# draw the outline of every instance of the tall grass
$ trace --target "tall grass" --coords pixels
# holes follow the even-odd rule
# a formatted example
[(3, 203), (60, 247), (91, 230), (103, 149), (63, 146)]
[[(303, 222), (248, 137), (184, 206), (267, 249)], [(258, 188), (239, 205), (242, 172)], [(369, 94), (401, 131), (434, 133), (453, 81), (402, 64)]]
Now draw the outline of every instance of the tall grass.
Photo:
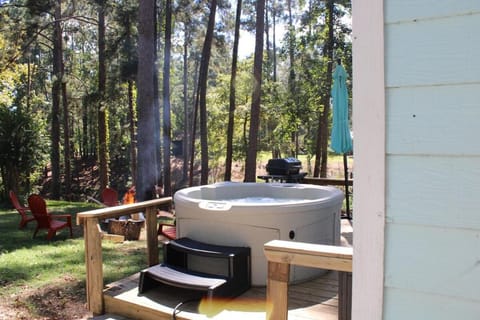
[[(22, 230), (18, 229), (20, 217), (16, 211), (7, 209), (0, 210), (0, 296), (21, 292), (24, 288), (34, 289), (54, 284), (85, 287), (85, 267), (83, 227), (75, 225), (76, 213), (96, 208), (94, 205), (85, 203), (74, 203), (58, 201), (47, 201), (47, 207), (51, 213), (70, 213), (72, 217), (74, 236), (70, 239), (68, 230), (64, 229), (58, 232), (52, 241), (46, 241), (46, 230), (40, 230), (35, 238), (32, 237), (36, 224), (35, 220), (31, 222)], [(146, 265), (145, 245), (144, 241), (132, 241), (119, 244), (107, 241), (102, 241), (105, 284), (137, 272)]]

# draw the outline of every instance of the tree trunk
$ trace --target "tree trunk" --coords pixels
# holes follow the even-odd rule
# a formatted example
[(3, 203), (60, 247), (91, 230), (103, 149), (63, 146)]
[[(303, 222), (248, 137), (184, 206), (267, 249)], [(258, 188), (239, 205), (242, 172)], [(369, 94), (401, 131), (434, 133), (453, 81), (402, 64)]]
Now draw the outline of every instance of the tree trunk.
[(294, 109), (292, 113), (294, 129), (291, 133), (291, 146), (294, 147), (290, 150), (290, 154), (292, 157), (296, 157), (298, 152), (298, 127), (297, 123), (298, 113), (298, 108), (296, 96), (296, 84), (295, 61), (295, 33), (293, 21), (292, 6), (292, 0), (287, 0), (288, 12), (288, 45), (289, 67), (288, 87), (290, 99), (290, 102), (294, 105), (290, 106)]
[(155, 126), (154, 113), (156, 112), (154, 100), (154, 72), (155, 60), (154, 51), (155, 47), (154, 43), (154, 27), (155, 29), (154, 16), (155, 8), (154, 1), (148, 0), (139, 0), (138, 51), (137, 91), (138, 127), (138, 153), (137, 174), (136, 197), (137, 201), (143, 201), (151, 198), (154, 187), (156, 183), (155, 178), (151, 171), (156, 167), (155, 158), (155, 139), (153, 133)]
[(313, 176), (315, 177), (319, 177), (320, 173), (320, 165), (322, 153), (322, 124), (322, 117), (319, 113), (317, 137), (315, 148), (315, 156), (314, 169)]
[(215, 22), (216, 9), (217, 5), (217, 0), (211, 0), (210, 8), (210, 12), (202, 55), (199, 78), (199, 94), (200, 128), (201, 150), (201, 179), (200, 184), (204, 185), (208, 183), (208, 176), (209, 172), (208, 161), (208, 139), (207, 118), (206, 95), (207, 91), (208, 69), (211, 52)]
[(108, 112), (105, 101), (106, 71), (105, 42), (105, 2), (100, 0), (98, 8), (98, 60), (99, 58), (98, 67), (99, 67), (98, 74), (98, 92), (99, 96), (98, 115), (98, 143), (99, 171), (100, 190), (104, 189), (109, 185), (108, 166), (109, 157), (108, 146)]
[(256, 162), (257, 142), (260, 115), (261, 93), (262, 75), (263, 53), (264, 18), (265, 0), (258, 0), (256, 3), (256, 37), (254, 59), (254, 66), (253, 70), (254, 78), (254, 87), (252, 95), (252, 100), (250, 121), (249, 138), (245, 170), (245, 182), (256, 182)]
[(171, 28), (172, 20), (171, 22), (172, 15), (171, 0), (166, 0), (165, 3), (166, 8), (165, 15), (165, 41), (164, 64), (163, 87), (163, 135), (164, 157), (164, 169), (163, 173), (164, 183), (164, 195), (169, 197), (172, 193), (171, 186), (171, 170), (170, 161), (171, 139), (171, 129), (170, 106), (170, 88), (169, 84), (170, 80), (170, 61), (171, 39)]
[(53, 76), (54, 80), (52, 86), (52, 118), (51, 122), (52, 128), (51, 136), (52, 141), (51, 158), (52, 182), (52, 199), (59, 199), (60, 195), (60, 121), (59, 117), (60, 111), (60, 105), (62, 74), (62, 33), (60, 21), (61, 21), (61, 0), (57, 0), (54, 14), (55, 18), (53, 36)]
[(330, 100), (332, 81), (333, 54), (334, 40), (334, 0), (327, 0), (327, 14), (328, 36), (326, 47), (324, 51), (326, 55), (327, 65), (326, 84), (325, 82), (323, 99), (324, 111), (322, 117), (321, 135), (323, 139), (319, 139), (322, 143), (321, 148), (322, 152), (321, 157), (320, 177), (326, 177), (327, 173), (328, 150), (329, 132), (329, 123), (328, 123), (330, 111)]
[(265, 45), (266, 59), (265, 68), (266, 72), (265, 79), (270, 80), (272, 76), (272, 59), (270, 47), (270, 35), (269, 31), (270, 27), (269, 20), (269, 15), (268, 0), (265, 0), (265, 4), (264, 17), (265, 19), (264, 26), (265, 42), (264, 40)]
[(238, 50), (238, 46), (240, 35), (241, 10), (242, 6), (242, 0), (237, 0), (234, 40), (232, 58), (231, 74), (230, 85), (229, 108), (229, 114), (227, 132), (227, 148), (226, 157), (225, 174), (224, 181), (231, 181), (231, 175), (233, 156), (233, 138), (234, 128), (235, 108), (236, 92), (235, 87), (237, 68)]
[(197, 122), (199, 105), (199, 101), (198, 84), (197, 86), (195, 96), (194, 108), (193, 112), (192, 121), (191, 144), (190, 159), (190, 167), (189, 182), (189, 186), (193, 186), (194, 181), (194, 177), (195, 147), (196, 134), (197, 126)]
[(276, 38), (276, 19), (277, 11), (276, 4), (276, 0), (273, 0), (272, 7), (272, 31), (273, 35), (272, 36), (273, 42), (272, 46), (273, 54), (273, 81), (276, 82), (277, 80), (277, 63)]
[(190, 35), (189, 28), (186, 22), (184, 25), (185, 30), (184, 31), (183, 58), (183, 110), (184, 115), (183, 138), (183, 149), (182, 151), (183, 155), (182, 176), (183, 176), (182, 180), (186, 181), (188, 177), (188, 162), (189, 156), (188, 148), (190, 139), (189, 138), (189, 125), (190, 127), (189, 119), (188, 96), (188, 47), (190, 43)]
[(154, 22), (153, 20), (154, 28), (154, 50), (153, 48), (154, 63), (152, 66), (154, 73), (153, 81), (154, 99), (154, 113), (153, 113), (155, 121), (155, 129), (150, 133), (154, 136), (155, 148), (155, 160), (154, 158), (155, 166), (151, 168), (151, 173), (155, 179), (155, 186), (159, 186), (163, 187), (164, 183), (163, 182), (162, 172), (163, 168), (162, 163), (162, 147), (161, 134), (160, 111), (160, 104), (159, 81), (158, 68), (157, 64), (158, 60), (158, 54), (159, 48), (158, 43), (158, 17), (161, 16), (161, 12), (158, 12), (157, 2), (154, 0)]
[[(63, 114), (63, 122), (64, 150), (64, 180), (65, 190), (64, 192), (66, 199), (70, 200), (71, 192), (71, 162), (70, 135), (69, 116), (69, 112), (67, 95), (67, 91), (66, 82), (62, 81), (62, 92)], [(62, 63), (62, 78), (64, 74), (63, 60)]]
[(193, 186), (194, 180), (195, 153), (195, 144), (197, 132), (198, 107), (199, 105), (199, 68), (197, 63), (194, 68), (195, 72), (194, 82), (196, 85), (193, 95), (193, 106), (191, 122), (190, 145), (189, 181), (189, 186)]
[(132, 180), (132, 184), (136, 186), (136, 181), (137, 159), (137, 155), (135, 135), (135, 111), (133, 101), (133, 85), (134, 85), (133, 81), (129, 79), (128, 82), (128, 94), (129, 116), (129, 120), (130, 142), (130, 152), (131, 156), (130, 163)]

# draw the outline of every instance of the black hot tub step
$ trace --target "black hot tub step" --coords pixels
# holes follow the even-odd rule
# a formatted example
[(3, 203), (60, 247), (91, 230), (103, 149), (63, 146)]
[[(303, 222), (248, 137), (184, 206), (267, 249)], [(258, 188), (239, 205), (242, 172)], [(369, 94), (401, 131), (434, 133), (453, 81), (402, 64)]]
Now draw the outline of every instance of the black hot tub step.
[(169, 241), (166, 245), (166, 250), (169, 250), (178, 252), (182, 252), (186, 254), (190, 254), (199, 256), (203, 256), (215, 258), (228, 258), (233, 257), (237, 255), (245, 255), (249, 249), (245, 247), (226, 246), (210, 244), (198, 241), (192, 239), (187, 237), (183, 237), (176, 240)]
[(181, 270), (174, 269), (164, 264), (160, 264), (148, 268), (141, 271), (140, 275), (139, 292), (142, 293), (157, 286), (157, 282), (176, 287), (204, 292), (206, 293), (207, 297), (211, 298), (216, 290), (227, 283), (227, 279), (223, 278), (213, 277), (206, 275), (195, 274)]
[(139, 292), (142, 293), (160, 284), (205, 292), (208, 298), (213, 296), (232, 297), (238, 296), (250, 288), (251, 284), (251, 251), (249, 247), (228, 246), (209, 244), (185, 237), (169, 241), (164, 245), (163, 256), (163, 264), (153, 266), (140, 272)]

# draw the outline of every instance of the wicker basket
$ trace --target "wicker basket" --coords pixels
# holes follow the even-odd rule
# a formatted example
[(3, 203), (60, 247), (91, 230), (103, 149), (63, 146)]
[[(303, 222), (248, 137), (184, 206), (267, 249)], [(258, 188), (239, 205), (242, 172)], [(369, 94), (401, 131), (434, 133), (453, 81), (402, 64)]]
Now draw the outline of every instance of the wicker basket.
[(140, 235), (141, 228), (143, 227), (144, 221), (142, 220), (134, 220), (130, 219), (126, 220), (122, 220), (110, 219), (108, 226), (108, 232), (112, 234), (122, 235), (125, 236), (125, 240), (138, 240)]

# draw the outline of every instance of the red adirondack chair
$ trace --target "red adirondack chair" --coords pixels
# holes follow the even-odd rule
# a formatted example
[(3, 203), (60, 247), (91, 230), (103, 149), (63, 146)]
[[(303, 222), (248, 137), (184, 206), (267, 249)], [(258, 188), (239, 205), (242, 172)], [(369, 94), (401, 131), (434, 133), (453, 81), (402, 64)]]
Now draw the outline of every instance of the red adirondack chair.
[(102, 192), (101, 196), (103, 204), (110, 207), (111, 206), (116, 206), (120, 204), (118, 196), (118, 192), (114, 189), (107, 187), (102, 191)]
[(166, 223), (160, 223), (158, 228), (157, 235), (161, 235), (167, 238), (167, 239), (174, 240), (177, 238), (176, 233), (176, 227), (174, 224)]
[[(29, 196), (28, 200), (28, 204), (31, 211), (37, 222), (37, 226), (34, 233), (33, 237), (35, 237), (39, 229), (48, 229), (47, 240), (51, 240), (55, 235), (57, 231), (66, 228), (70, 228), (70, 237), (73, 237), (71, 218), (70, 214), (54, 215), (47, 212), (47, 208), (45, 200), (39, 195), (34, 194)], [(66, 219), (64, 220), (59, 220), (57, 219)]]
[(19, 225), (19, 229), (21, 229), (25, 227), (26, 226), (28, 222), (35, 220), (35, 218), (27, 213), (31, 211), (30, 210), (28, 206), (24, 206), (19, 202), (18, 198), (13, 190), (9, 190), (9, 196), (13, 206), (17, 210), (21, 217), (21, 220)]

